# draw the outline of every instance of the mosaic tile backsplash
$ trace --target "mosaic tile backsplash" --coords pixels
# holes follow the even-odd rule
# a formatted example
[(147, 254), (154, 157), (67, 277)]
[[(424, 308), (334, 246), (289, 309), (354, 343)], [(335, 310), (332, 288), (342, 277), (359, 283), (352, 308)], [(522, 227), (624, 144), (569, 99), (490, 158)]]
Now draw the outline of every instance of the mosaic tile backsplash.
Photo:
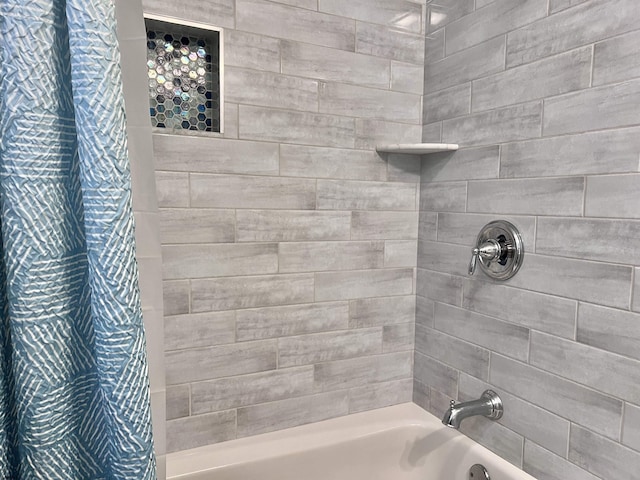
[(168, 33), (165, 29), (147, 28), (147, 61), (150, 103), (150, 111), (152, 126), (161, 128), (219, 132), (220, 128), (219, 32), (203, 32), (209, 35), (200, 37), (188, 34)]

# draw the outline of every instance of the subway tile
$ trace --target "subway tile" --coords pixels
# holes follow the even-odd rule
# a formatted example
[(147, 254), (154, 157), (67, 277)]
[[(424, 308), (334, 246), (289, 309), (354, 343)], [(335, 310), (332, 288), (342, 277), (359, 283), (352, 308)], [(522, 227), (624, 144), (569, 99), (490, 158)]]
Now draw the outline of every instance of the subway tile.
[(347, 302), (331, 302), (284, 306), (279, 306), (255, 309), (249, 309), (237, 311), (237, 341), (242, 341), (281, 337), (347, 329), (349, 325), (349, 306)]
[(167, 453), (190, 449), (215, 443), (222, 442), (236, 438), (236, 410), (227, 411), (172, 420), (167, 420)]
[(622, 428), (622, 436), (621, 440), (623, 444), (636, 450), (636, 451), (640, 451), (640, 407), (629, 404), (625, 404), (624, 413), (624, 418)]
[(415, 267), (417, 260), (417, 240), (389, 240), (384, 242), (384, 267)]
[(363, 149), (375, 149), (376, 145), (387, 143), (418, 143), (421, 141), (422, 129), (420, 125), (412, 125), (365, 118), (358, 118), (355, 122), (356, 134), (355, 147)]
[(640, 264), (640, 222), (629, 220), (612, 220), (578, 219), (547, 217), (540, 217), (537, 224), (536, 253), (548, 255), (555, 255), (615, 263), (634, 264)]
[(158, 205), (160, 208), (165, 207), (189, 207), (189, 179), (187, 173), (164, 172), (158, 171), (155, 173), (156, 183), (156, 190), (158, 198)]
[(225, 99), (240, 104), (248, 104), (269, 107), (275, 107), (314, 112), (318, 110), (318, 82), (314, 80), (284, 75), (277, 73), (254, 70), (230, 66), (225, 69)]
[[(191, 202), (191, 207), (240, 208), (300, 209), (315, 209), (315, 180), (274, 177), (190, 174)], [(242, 191), (242, 195), (237, 194)]]
[(589, 346), (537, 332), (532, 332), (531, 339), (530, 364), (608, 394), (640, 405), (640, 392), (637, 387), (640, 382), (640, 362)]
[(344, 300), (375, 296), (406, 295), (413, 293), (413, 269), (398, 269), (365, 270), (338, 272), (321, 272), (315, 274), (315, 301)]
[(190, 21), (210, 24), (231, 29), (234, 28), (234, 0), (221, 0), (214, 3), (208, 3), (197, 8), (193, 8), (193, 4), (189, 3), (177, 3), (170, 0), (143, 0), (142, 5), (145, 13), (150, 13), (160, 15), (167, 16)]
[(444, 58), (444, 46), (445, 30), (441, 29), (427, 34), (425, 37), (425, 65), (429, 65)]
[(421, 165), (420, 158), (410, 154), (393, 154), (389, 153), (380, 155), (386, 157), (387, 163), (388, 181), (395, 182), (420, 183), (420, 175)]
[(418, 247), (418, 268), (423, 268), (429, 270), (465, 277), (468, 275), (468, 267), (471, 256), (471, 252), (469, 247), (445, 243), (419, 240)]
[(278, 339), (278, 367), (283, 368), (287, 367), (305, 365), (377, 354), (382, 352), (382, 328), (377, 328), (351, 330), (287, 337)]
[(590, 46), (564, 53), (536, 62), (508, 70), (473, 82), (473, 95), (472, 110), (475, 112), (562, 94), (590, 87), (591, 77), (591, 61), (592, 51)]
[(597, 480), (599, 479), (565, 459), (566, 451), (560, 455), (556, 455), (539, 446), (528, 439), (525, 439), (523, 470), (539, 480)]
[(348, 414), (349, 403), (348, 392), (340, 391), (283, 400), (251, 406), (239, 408), (237, 421), (239, 438), (324, 420)]
[(318, 7), (319, 11), (343, 17), (352, 18), (365, 22), (386, 25), (399, 30), (405, 30), (417, 33), (422, 32), (422, 10), (420, 4), (407, 0), (353, 0), (347, 3), (341, 0), (318, 0)]
[[(478, 233), (485, 225), (496, 219), (494, 215), (476, 214), (454, 213), (441, 212), (437, 214), (437, 239), (442, 242), (453, 243), (467, 246), (470, 248), (475, 244)], [(531, 216), (516, 216), (504, 215), (500, 219), (508, 221), (515, 225), (520, 232), (525, 247), (525, 251), (534, 251), (535, 239), (535, 217)]]
[(417, 294), (432, 300), (457, 306), (461, 306), (462, 296), (462, 290), (463, 278), (460, 277), (419, 268), (417, 274)]
[(317, 180), (317, 209), (322, 210), (399, 210), (410, 211), (416, 208), (416, 186), (412, 184), (393, 182), (365, 182), (341, 180)]
[(362, 387), (378, 383), (404, 379), (411, 377), (413, 358), (412, 352), (400, 352), (394, 353), (349, 359), (316, 364), (314, 377), (316, 388), (323, 391)]
[(429, 155), (423, 162), (422, 169), (422, 174), (423, 182), (431, 182), (498, 178), (500, 167), (500, 154), (498, 145), (485, 147), (464, 149), (453, 152), (446, 152)]
[(617, 438), (622, 411), (622, 402), (618, 400), (573, 382), (499, 355), (492, 354), (491, 361), (489, 383), (494, 385), (566, 419), (584, 426), (612, 438)]
[(237, 210), (236, 214), (237, 222), (237, 241), (242, 242), (283, 241), (348, 240), (350, 236), (350, 230), (351, 212), (335, 212), (268, 210)]
[(385, 26), (366, 23), (358, 23), (356, 35), (356, 52), (408, 63), (420, 65), (423, 64), (424, 46), (424, 36), (403, 31)]
[(640, 111), (634, 106), (640, 103), (640, 79), (614, 85), (597, 87), (545, 100), (543, 122), (543, 135), (548, 136), (638, 125), (640, 121)]
[(355, 84), (365, 86), (383, 88), (389, 88), (390, 76), (390, 66), (388, 60), (367, 55), (363, 55), (352, 52), (296, 42), (282, 41), (282, 73), (321, 80)]
[(429, 410), (432, 414), (438, 418), (442, 416), (445, 411), (449, 408), (451, 399), (452, 397), (445, 394), (441, 392), (434, 388), (429, 388)]
[(430, 390), (428, 386), (426, 386), (420, 382), (413, 380), (413, 390), (412, 401), (419, 406), (425, 410), (430, 412)]
[(585, 216), (602, 217), (637, 218), (640, 210), (640, 196), (636, 195), (640, 186), (640, 175), (609, 175), (605, 176), (600, 176), (588, 177), (587, 182), (587, 189), (585, 203)]
[(582, 212), (585, 181), (583, 177), (565, 177), (561, 178), (521, 179), (505, 179), (468, 182), (468, 211), (482, 213), (499, 213), (518, 214), (580, 216)]
[(336, 48), (353, 52), (355, 44), (355, 22), (349, 19), (308, 10), (259, 0), (236, 0), (236, 21), (238, 30), (262, 34), (268, 36), (293, 40)]
[(278, 155), (278, 145), (259, 142), (194, 136), (155, 134), (153, 138), (154, 144), (154, 157), (157, 170), (210, 173), (234, 173), (238, 174), (275, 175), (279, 174)]
[[(436, 122), (469, 114), (471, 110), (471, 82), (458, 85), (423, 96), (423, 123), (427, 124)], [(431, 156), (428, 160), (431, 161)]]
[(163, 247), (163, 276), (165, 280), (204, 278), (226, 276), (253, 275), (278, 273), (278, 244), (272, 243), (261, 243), (259, 244), (223, 244), (201, 245), (175, 245)]
[[(500, 396), (504, 404), (510, 406), (505, 411), (499, 423), (516, 433), (523, 436), (529, 441), (533, 441), (547, 449), (559, 455), (565, 455), (568, 447), (570, 422), (511, 394), (501, 391)], [(481, 392), (494, 387), (469, 375), (461, 374), (459, 384), (459, 400), (466, 401), (478, 398)]]
[(164, 325), (165, 351), (211, 346), (234, 343), (236, 326), (234, 312), (217, 312), (200, 314), (171, 316), (165, 316)]
[(179, 418), (188, 417), (190, 413), (190, 389), (189, 385), (179, 385), (175, 386), (169, 387), (166, 390), (166, 420), (171, 420)]
[(608, 40), (602, 42), (595, 45), (593, 75), (593, 85), (600, 85), (628, 80), (635, 77), (640, 77), (640, 60), (636, 52), (636, 47), (640, 42), (640, 31), (635, 31), (628, 34)]
[(606, 174), (637, 171), (640, 151), (640, 128), (631, 128), (548, 138), (506, 144), (501, 146), (500, 177), (532, 177), (593, 174)]
[(249, 342), (211, 347), (167, 352), (165, 356), (166, 362), (166, 377), (167, 385), (171, 385), (245, 374), (276, 369), (277, 346), (275, 341), (267, 341)]
[(313, 366), (306, 366), (297, 368), (281, 369), (253, 374), (236, 376), (191, 384), (191, 396), (192, 414), (195, 415), (290, 398), (295, 398), (313, 393)]
[(434, 329), (416, 325), (415, 334), (415, 347), (417, 352), (437, 359), (441, 362), (451, 367), (479, 378), (487, 380), (489, 371), (489, 360), (490, 354), (488, 350), (446, 334)]
[(550, 14), (578, 5), (589, 0), (550, 0), (549, 4), (549, 8)]
[(435, 303), (435, 329), (499, 353), (518, 359), (526, 361), (529, 354), (529, 342), (530, 332), (527, 328), (473, 312), (441, 303)]
[(442, 136), (442, 122), (437, 122), (431, 124), (423, 125), (422, 132), (422, 140), (425, 142), (429, 142), (440, 143)]
[(461, 432), (476, 442), (484, 446), (496, 454), (519, 468), (522, 466), (522, 458), (524, 438), (520, 435), (505, 427), (501, 424), (493, 421), (482, 416), (474, 416), (466, 420), (460, 427)]
[(264, 71), (280, 72), (280, 60), (281, 56), (280, 43), (278, 39), (230, 29), (225, 31), (224, 44), (224, 59), (225, 65), (248, 68)]
[(580, 304), (578, 312), (577, 333), (577, 341), (585, 344), (640, 360), (640, 332), (637, 327), (640, 323), (640, 315), (627, 311), (617, 310), (590, 304)]
[(382, 351), (385, 353), (405, 351), (412, 351), (414, 346), (414, 329), (415, 327), (413, 322), (399, 324), (385, 325), (383, 328), (383, 334)]
[(639, 453), (577, 425), (572, 425), (569, 448), (568, 459), (597, 476), (601, 478), (614, 479), (634, 478), (640, 469), (640, 457)]
[(327, 83), (321, 82), (319, 89), (319, 112), (328, 114), (379, 119), (389, 121), (419, 124), (421, 116), (421, 99), (420, 95), (391, 91), (338, 83)]
[(355, 413), (413, 401), (412, 400), (413, 384), (413, 379), (405, 379), (397, 381), (375, 384), (354, 388), (349, 391), (349, 413)]
[[(510, 33), (507, 40), (507, 68), (529, 62), (540, 58), (562, 52), (636, 29), (640, 15), (636, 7), (635, 0), (612, 0), (605, 2), (591, 1), (562, 12), (540, 20)], [(548, 41), (553, 34), (553, 42)]]
[(224, 138), (238, 139), (238, 123), (239, 109), (238, 105), (230, 102), (224, 102), (224, 124), (223, 126), (224, 130), (223, 134)]
[(469, 116), (443, 121), (442, 140), (447, 143), (455, 143), (463, 140), (466, 146), (501, 143), (540, 137), (541, 130), (542, 106), (541, 102), (532, 102), (474, 114)]
[(390, 88), (394, 91), (404, 92), (418, 94), (422, 94), (423, 87), (424, 67), (417, 65), (401, 62), (393, 61), (391, 63), (391, 83)]
[(497, 0), (484, 7), (477, 10), (447, 25), (445, 39), (447, 56), (451, 54), (478, 44), (491, 38), (503, 34), (534, 22), (547, 16), (547, 0)]
[(396, 239), (417, 239), (418, 235), (417, 228), (418, 212), (387, 211), (352, 211), (351, 236), (352, 239), (383, 239), (387, 240)]
[(446, 365), (417, 351), (416, 350), (414, 360), (414, 378), (425, 385), (436, 389), (445, 395), (450, 398), (457, 398), (458, 384), (458, 378), (459, 374), (457, 370)]
[(489, 74), (504, 70), (504, 54), (505, 44), (504, 37), (499, 37), (446, 57), (442, 60), (432, 63), (425, 70), (425, 93), (431, 93), (455, 85), (462, 84)]
[(226, 209), (197, 209), (182, 208), (178, 209), (160, 209), (159, 216), (160, 238), (163, 244), (224, 243), (230, 243), (235, 241), (236, 214), (234, 210)]
[(216, 279), (193, 280), (191, 290), (191, 308), (194, 313), (201, 312), (293, 304), (308, 303), (314, 301), (314, 277), (310, 274), (254, 276), (244, 277), (228, 277)]
[(277, 3), (280, 3), (297, 7), (304, 8), (311, 10), (318, 10), (318, 0), (273, 0)]
[(558, 257), (549, 257), (532, 254), (528, 254), (518, 274), (509, 281), (509, 285), (552, 295), (557, 295), (602, 305), (623, 308), (629, 308), (629, 291), (632, 271), (631, 267)]
[(440, 0), (437, 2), (430, 2), (427, 4), (428, 8), (428, 27), (427, 31), (431, 32), (441, 28), (460, 18), (465, 16), (474, 11), (474, 0)]
[(412, 295), (400, 296), (369, 298), (358, 299), (349, 301), (349, 328), (361, 328), (385, 325), (406, 323), (413, 321), (415, 317), (416, 307), (415, 297)]
[(239, 106), (239, 134), (241, 138), (288, 143), (353, 148), (354, 144), (355, 132), (354, 120), (350, 118), (306, 112), (298, 112), (243, 105)]
[(549, 333), (566, 338), (574, 338), (575, 333), (577, 302), (573, 300), (547, 295), (496, 284), (479, 279), (480, 280), (468, 280), (464, 282), (462, 306), (473, 311), (507, 321), (525, 327)]
[(190, 297), (190, 292), (189, 281), (162, 281), (163, 290), (162, 294), (164, 315), (176, 315), (189, 313)]
[(280, 175), (285, 176), (316, 178), (349, 179), (360, 180), (387, 180), (387, 166), (383, 159), (375, 152), (368, 150), (357, 150), (317, 147), (297, 145), (287, 145), (283, 144), (280, 148)]
[(384, 243), (379, 241), (375, 242), (358, 242), (354, 241), (340, 242), (333, 241), (329, 242), (307, 242), (279, 243), (279, 272), (283, 273), (337, 270), (347, 270), (381, 268), (384, 262)]
[(434, 211), (439, 212), (443, 211), (448, 212), (465, 212), (467, 207), (467, 182), (444, 182), (422, 183), (420, 193), (420, 210)]
[(435, 212), (420, 212), (419, 217), (419, 224), (418, 228), (419, 232), (419, 238), (424, 240), (433, 241), (437, 240), (437, 230), (438, 214)]

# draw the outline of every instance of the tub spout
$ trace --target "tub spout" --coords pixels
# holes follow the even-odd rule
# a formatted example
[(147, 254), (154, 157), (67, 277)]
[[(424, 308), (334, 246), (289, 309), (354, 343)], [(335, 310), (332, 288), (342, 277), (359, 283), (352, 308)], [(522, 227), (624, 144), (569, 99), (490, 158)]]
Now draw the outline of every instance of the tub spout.
[(499, 396), (493, 390), (486, 390), (479, 399), (458, 404), (456, 404), (452, 399), (450, 408), (446, 411), (442, 421), (443, 424), (451, 428), (458, 429), (463, 419), (473, 416), (481, 415), (494, 420), (501, 418), (503, 414), (503, 405)]

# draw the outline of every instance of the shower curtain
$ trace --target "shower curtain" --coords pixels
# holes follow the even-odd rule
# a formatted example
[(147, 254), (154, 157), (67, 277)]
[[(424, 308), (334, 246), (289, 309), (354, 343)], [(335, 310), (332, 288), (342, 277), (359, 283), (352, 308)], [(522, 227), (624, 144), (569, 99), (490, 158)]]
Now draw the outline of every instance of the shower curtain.
[(0, 479), (155, 479), (146, 354), (135, 258), (128, 159), (113, 0), (0, 0)]

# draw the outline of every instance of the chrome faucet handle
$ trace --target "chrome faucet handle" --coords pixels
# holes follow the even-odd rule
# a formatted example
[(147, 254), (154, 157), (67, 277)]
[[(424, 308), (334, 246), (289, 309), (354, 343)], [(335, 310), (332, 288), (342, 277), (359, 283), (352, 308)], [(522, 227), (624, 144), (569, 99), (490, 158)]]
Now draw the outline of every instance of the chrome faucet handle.
[(487, 239), (484, 243), (477, 245), (472, 251), (472, 257), (470, 262), (468, 271), (469, 275), (473, 275), (475, 272), (478, 258), (481, 257), (487, 261), (491, 261), (502, 256), (502, 247), (499, 242), (493, 239)]
[(468, 270), (468, 274), (470, 275), (474, 275), (476, 269), (478, 257), (480, 252), (479, 248), (475, 247), (472, 251), (472, 255)]

